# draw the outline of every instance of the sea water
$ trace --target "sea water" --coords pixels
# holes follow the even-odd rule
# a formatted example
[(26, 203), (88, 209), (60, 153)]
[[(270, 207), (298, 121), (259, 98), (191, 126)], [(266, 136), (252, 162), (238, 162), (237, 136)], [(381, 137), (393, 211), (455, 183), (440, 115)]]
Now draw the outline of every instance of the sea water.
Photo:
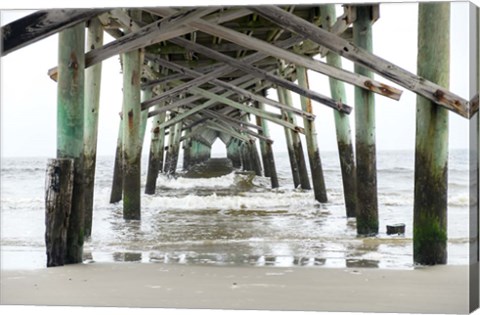
[[(412, 252), (414, 161), (414, 151), (392, 151), (377, 153), (379, 215), (380, 231), (376, 237), (357, 237), (355, 220), (346, 217), (338, 155), (334, 152), (322, 152), (321, 156), (329, 202), (321, 204), (315, 201), (311, 190), (302, 190), (293, 186), (287, 153), (275, 153), (275, 159), (280, 185), (279, 189), (271, 189), (269, 178), (255, 176), (251, 185), (248, 179), (234, 173), (212, 178), (190, 178), (159, 175), (156, 195), (142, 195), (141, 221), (125, 221), (122, 215), (122, 203), (109, 204), (114, 157), (99, 157), (97, 162), (92, 236), (86, 240), (84, 247), (84, 263), (107, 262), (136, 262), (141, 263), (276, 266), (331, 267), (336, 268), (359, 267), (407, 269), (414, 267)], [(1, 164), (1, 269), (43, 268), (46, 263), (44, 239), (45, 227), (44, 187), (47, 158), (2, 158)], [(448, 265), (469, 264), (469, 178), (468, 152), (464, 150), (451, 150), (449, 157), (448, 234)], [(405, 223), (406, 235), (386, 235), (386, 224)], [(147, 159), (142, 160), (142, 183), (145, 183)]]

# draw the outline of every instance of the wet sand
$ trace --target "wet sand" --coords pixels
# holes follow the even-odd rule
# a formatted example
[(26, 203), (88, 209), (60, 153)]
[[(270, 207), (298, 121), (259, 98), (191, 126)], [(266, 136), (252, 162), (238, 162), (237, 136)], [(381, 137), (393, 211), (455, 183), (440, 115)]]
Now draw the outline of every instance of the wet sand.
[(468, 266), (446, 266), (428, 267), (412, 270), (395, 270), (348, 268), (344, 269), (316, 268), (242, 267), (196, 266), (186, 265), (119, 263), (115, 264), (94, 263), (35, 270), (1, 270), (1, 304), (95, 306), (218, 309), (231, 309), (328, 311), (409, 313), (468, 313)]

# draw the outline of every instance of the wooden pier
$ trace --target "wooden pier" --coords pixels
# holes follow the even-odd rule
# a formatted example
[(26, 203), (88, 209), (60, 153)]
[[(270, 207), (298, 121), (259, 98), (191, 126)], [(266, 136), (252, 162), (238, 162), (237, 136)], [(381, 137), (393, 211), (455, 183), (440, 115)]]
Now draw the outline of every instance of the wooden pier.
[[(72, 196), (70, 200), (47, 201), (47, 220), (68, 217), (67, 232), (48, 230), (49, 235), (65, 235), (46, 239), (50, 248), (62, 248), (51, 265), (81, 262), (84, 238), (91, 235), (97, 140), (100, 86), (103, 60), (118, 55), (121, 61), (123, 77), (123, 101), (119, 117), (112, 117), (119, 126), (111, 202), (123, 202), (124, 220), (141, 220), (141, 194), (155, 194), (158, 173), (174, 174), (182, 162), (184, 171), (210, 158), (213, 142), (220, 139), (233, 166), (271, 179), (272, 190), (279, 187), (275, 159), (275, 146), (269, 128), (272, 123), (284, 129), (294, 187), (312, 191), (319, 203), (328, 203), (327, 188), (329, 184), (324, 178), (318, 136), (315, 127), (315, 106), (328, 106), (334, 115), (345, 202), (345, 218), (356, 218), (358, 236), (370, 236), (379, 234), (375, 128), (375, 98), (401, 99), (403, 88), (418, 94), (417, 113), (414, 218), (414, 261), (423, 264), (443, 264), (447, 262), (446, 241), (447, 194), (448, 114), (461, 115), (467, 122), (478, 112), (478, 93), (469, 102), (448, 90), (450, 5), (446, 3), (426, 3), (419, 6), (418, 72), (414, 74), (372, 53), (372, 26), (381, 16), (381, 5), (343, 5), (343, 15), (336, 17), (335, 5), (330, 4), (235, 7), (231, 6), (123, 8), (47, 10), (38, 11), (2, 27), (4, 56), (53, 34), (59, 33), (58, 65), (44, 65), (50, 76), (58, 84), (57, 159), (52, 165), (68, 159), (73, 179), (60, 188)], [(319, 94), (309, 81), (308, 72), (316, 72), (330, 77), (330, 95)], [(145, 191), (141, 192), (141, 152), (149, 155)], [(355, 63), (354, 73), (342, 68), (341, 56)], [(346, 100), (345, 84), (355, 86), (355, 100)], [(300, 96), (301, 105), (298, 109), (292, 101), (292, 92)], [(103, 34), (107, 33), (115, 39), (104, 45)], [(145, 137), (149, 137), (150, 148), (141, 148)], [(277, 89), (277, 100), (270, 97), (269, 89)], [(355, 119), (355, 139), (349, 126)], [(318, 55), (326, 57), (326, 62), (312, 58)], [(150, 131), (146, 129), (148, 119), (152, 120)], [(47, 222), (52, 229), (60, 224)], [(178, 160), (183, 150), (183, 161)], [(46, 196), (56, 195), (51, 190)]]

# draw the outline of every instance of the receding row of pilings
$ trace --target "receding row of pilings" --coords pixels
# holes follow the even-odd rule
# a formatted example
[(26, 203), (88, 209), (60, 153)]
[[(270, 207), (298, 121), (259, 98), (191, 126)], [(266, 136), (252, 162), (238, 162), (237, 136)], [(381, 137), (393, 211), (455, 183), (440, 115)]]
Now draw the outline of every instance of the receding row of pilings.
[[(100, 85), (100, 64), (85, 71), (85, 24), (81, 23), (59, 33), (57, 140), (57, 158), (73, 161), (73, 177), (71, 206), (65, 202), (71, 211), (65, 211), (68, 222), (63, 224), (64, 233), (47, 235), (60, 235), (64, 243), (52, 257), (63, 257), (60, 263), (77, 263), (82, 261), (84, 237), (91, 235), (93, 200), (93, 192)], [(420, 96), (417, 101), (417, 132), (415, 168), (414, 235), (414, 261), (423, 264), (446, 263), (447, 163), (448, 115), (444, 109)], [(376, 167), (375, 126), (375, 107), (373, 93), (355, 87), (355, 157), (348, 116), (338, 111), (334, 113), (347, 217), (356, 217), (358, 235), (375, 235), (379, 232)], [(155, 67), (150, 63), (145, 64), (143, 51), (138, 49), (122, 54), (123, 79), (123, 100), (113, 178), (111, 202), (123, 201), (124, 218), (137, 220), (141, 218), (140, 160), (148, 112), (141, 109), (141, 98), (145, 101), (168, 89), (166, 82), (155, 88), (147, 88), (141, 93), (141, 76), (146, 67)], [(183, 113), (171, 110), (169, 114), (161, 109), (168, 104), (163, 101), (154, 108), (160, 112), (152, 116), (152, 129), (145, 194), (155, 194), (158, 172), (174, 173), (177, 168), (180, 149), (184, 152), (183, 168), (187, 169), (210, 158), (211, 142), (205, 140), (193, 123), (188, 125), (186, 120), (174, 119)], [(303, 130), (287, 127), (296, 124), (296, 117), (288, 109), (294, 106), (289, 89), (277, 86), (279, 103), (285, 105), (281, 111), (293, 181), (296, 188), (313, 189), (315, 198), (320, 202), (328, 202), (314, 122), (304, 117)], [(449, 25), (449, 3), (420, 3), (419, 8), (419, 31), (418, 74), (432, 81), (448, 87)], [(226, 145), (227, 156), (235, 167), (253, 171), (258, 175), (270, 176), (273, 189), (279, 186), (267, 119), (279, 123), (272, 115), (263, 116), (265, 104), (256, 101), (251, 108), (256, 110), (260, 155), (254, 138), (244, 138), (248, 130), (230, 131), (232, 135)], [(356, 19), (353, 23), (353, 40), (356, 46), (368, 51), (372, 50), (372, 26), (378, 8), (366, 5), (356, 7)], [(93, 19), (88, 25), (88, 48), (93, 49), (102, 44), (102, 27)], [(336, 20), (334, 5), (321, 6), (322, 27), (327, 28)], [(345, 89), (342, 82), (330, 79), (331, 97), (341, 103), (345, 100)], [(307, 69), (297, 66), (295, 71), (299, 86), (309, 88)], [(59, 192), (62, 179), (54, 165), (48, 189)], [(341, 58), (332, 52), (327, 55), (327, 63), (341, 68)], [(301, 96), (301, 105), (304, 112), (314, 114), (310, 99)], [(302, 131), (305, 135), (311, 178), (309, 178), (304, 150), (300, 136)], [(373, 76), (367, 69), (356, 65), (355, 72), (367, 76)], [(281, 62), (278, 70), (281, 76), (287, 69)], [(224, 126), (213, 124), (215, 128), (225, 131)], [(237, 103), (229, 101), (232, 106), (244, 106)], [(247, 126), (246, 116), (242, 116), (243, 121)], [(58, 263), (49, 260), (50, 266)]]

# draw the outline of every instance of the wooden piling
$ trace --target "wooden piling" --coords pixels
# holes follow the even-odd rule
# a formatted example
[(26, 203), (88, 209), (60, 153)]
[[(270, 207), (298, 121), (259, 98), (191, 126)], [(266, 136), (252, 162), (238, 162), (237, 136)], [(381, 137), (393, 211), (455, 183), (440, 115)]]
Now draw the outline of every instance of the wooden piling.
[(242, 163), (241, 162), (241, 158), (239, 148), (238, 140), (235, 138), (231, 138), (227, 145), (227, 156), (232, 162), (232, 166), (235, 168), (241, 168)]
[[(421, 96), (417, 96), (416, 137), (415, 164), (414, 215), (413, 247), (415, 263), (430, 265), (447, 263), (447, 193), (448, 183), (447, 179), (448, 167), (448, 111)], [(417, 74), (443, 87), (448, 88), (449, 84), (450, 7), (450, 3), (420, 3), (418, 18), (418, 47)]]
[(45, 221), (46, 225), (45, 236), (47, 260), (47, 267), (62, 266), (65, 264), (65, 260), (67, 249), (67, 233), (72, 205), (72, 197), (74, 181), (74, 159), (50, 159), (47, 166), (46, 177), (45, 213), (46, 217)]
[[(325, 184), (323, 171), (319, 149), (317, 141), (317, 135), (314, 121), (304, 118), (304, 125), (307, 148), (314, 192), (315, 199), (320, 202), (326, 202), (328, 201)], [(296, 70), (299, 86), (309, 89), (307, 70), (303, 67), (297, 66)], [(301, 96), (301, 105), (303, 110), (313, 114), (311, 99)]]
[(249, 154), (249, 158), (251, 161), (252, 165), (252, 169), (255, 173), (258, 176), (262, 176), (262, 170), (260, 158), (258, 151), (257, 146), (255, 141), (251, 141), (251, 142), (247, 144), (247, 146)]
[[(338, 151), (340, 159), (340, 163), (342, 178), (344, 199), (347, 217), (352, 218), (356, 216), (356, 172), (355, 159), (351, 135), (350, 120), (348, 115), (339, 111), (333, 111), (335, 124)], [(321, 26), (325, 29), (329, 29), (336, 21), (335, 5), (331, 4), (320, 6)], [(342, 102), (346, 102), (346, 97), (344, 83), (329, 76), (330, 91), (332, 99)], [(327, 64), (335, 67), (341, 69), (342, 65), (341, 57), (333, 52), (329, 51), (326, 56)]]
[(110, 203), (114, 203), (118, 202), (122, 200), (123, 192), (123, 132), (123, 116), (121, 113), (120, 117), (116, 148), (114, 162), (114, 166), (112, 184), (111, 188)]
[[(85, 119), (84, 137), (85, 169), (85, 236), (88, 237), (91, 235), (93, 211), (94, 189), (97, 141), (101, 80), (101, 74), (102, 64), (101, 62), (85, 70)], [(103, 45), (103, 29), (99, 20), (96, 17), (88, 22), (87, 41), (87, 50), (93, 50)]]
[[(162, 124), (165, 120), (165, 112), (162, 112), (152, 117), (151, 141), (150, 146), (149, 159), (145, 189), (145, 194), (154, 194), (156, 189), (156, 184), (159, 172), (163, 170), (164, 144), (165, 132), (165, 128), (160, 128), (160, 124)], [(157, 104), (155, 109), (159, 109), (163, 106), (163, 102), (159, 104)]]
[(57, 96), (57, 158), (63, 158), (74, 159), (74, 180), (72, 198), (72, 205), (67, 234), (67, 244), (65, 264), (82, 263), (83, 253), (85, 212), (84, 151), (84, 100), (85, 64), (84, 60), (85, 42), (85, 23), (80, 23), (75, 26), (67, 29), (59, 33), (58, 46), (58, 73)]
[[(375, 122), (375, 105), (373, 93), (359, 87), (355, 87), (355, 111), (356, 141), (357, 199), (357, 233), (360, 235), (376, 235), (379, 228), (377, 190), (376, 163)], [(357, 18), (353, 24), (353, 40), (355, 45), (372, 53), (372, 6), (364, 5), (356, 6)], [(368, 77), (373, 78), (372, 72), (363, 67), (356, 64), (354, 67), (355, 73)]]
[[(274, 157), (273, 153), (272, 144), (269, 142), (261, 140), (260, 143), (260, 148), (264, 169), (264, 173), (265, 177), (270, 177), (271, 183), (272, 188), (278, 188), (279, 186)], [(256, 122), (258, 126), (263, 128), (258, 132), (265, 137), (270, 137), (270, 135), (267, 121), (261, 117), (256, 116)], [(265, 104), (258, 102), (256, 102), (256, 107), (261, 110), (265, 112)], [(263, 95), (264, 97), (267, 95)]]
[[(289, 159), (290, 165), (291, 167), (292, 177), (294, 188), (300, 187), (300, 178), (298, 165), (295, 154), (292, 141), (291, 130), (285, 127), (284, 129), (285, 137)], [(278, 99), (280, 103), (284, 104), (286, 103), (285, 96), (281, 88), (277, 87), (277, 91)], [(286, 112), (282, 110), (281, 115), (283, 120), (289, 121), (289, 119)]]
[[(175, 134), (176, 126), (176, 124), (170, 126), (169, 131), (169, 135), (167, 147), (166, 152), (164, 168), (164, 173), (168, 175), (171, 167), (172, 152)], [(170, 120), (175, 118), (176, 114), (174, 113), (170, 113)]]
[(139, 220), (141, 216), (140, 180), (141, 162), (141, 150), (140, 135), (141, 115), (140, 84), (141, 66), (143, 63), (141, 59), (141, 52), (138, 50), (134, 50), (127, 53), (123, 54), (123, 153), (123, 215), (124, 219), (133, 220)]
[[(170, 175), (175, 174), (177, 166), (180, 147), (180, 140), (181, 136), (182, 122), (178, 122), (170, 128), (169, 141), (165, 166), (165, 173)], [(174, 117), (172, 114), (172, 118)]]
[[(289, 136), (291, 143), (287, 145), (290, 147), (295, 158), (298, 175), (299, 185), (302, 189), (311, 189), (303, 148), (299, 135), (297, 131), (289, 130)], [(283, 97), (284, 104), (290, 107), (293, 107), (293, 103), (290, 91), (283, 88), (279, 88), (281, 93)], [(296, 124), (295, 117), (291, 113), (283, 111), (284, 119), (295, 125)]]
[(183, 142), (183, 170), (187, 171), (188, 170), (190, 169), (191, 165), (191, 139), (189, 136), (191, 132), (191, 129), (187, 129), (186, 131), (185, 129), (185, 139)]

